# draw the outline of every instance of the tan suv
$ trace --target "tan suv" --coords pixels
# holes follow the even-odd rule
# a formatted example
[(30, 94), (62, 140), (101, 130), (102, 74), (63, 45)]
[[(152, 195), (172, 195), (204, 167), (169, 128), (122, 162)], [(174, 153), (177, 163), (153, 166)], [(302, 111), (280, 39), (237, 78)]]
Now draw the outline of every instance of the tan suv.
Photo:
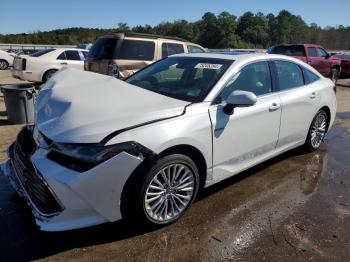
[(156, 61), (171, 55), (181, 53), (202, 53), (207, 51), (204, 48), (196, 44), (188, 42), (180, 38), (155, 35), (148, 34), (132, 33), (126, 32), (128, 33), (119, 33), (107, 35), (98, 38), (97, 40), (90, 50), (84, 65), (85, 70), (113, 76), (123, 79), (150, 64)]

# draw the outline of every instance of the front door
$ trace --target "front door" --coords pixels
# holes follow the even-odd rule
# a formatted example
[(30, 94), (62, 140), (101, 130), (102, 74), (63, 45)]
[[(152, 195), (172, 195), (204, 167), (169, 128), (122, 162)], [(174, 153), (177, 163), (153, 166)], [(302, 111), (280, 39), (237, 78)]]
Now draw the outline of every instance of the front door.
[[(268, 62), (264, 61), (250, 64), (245, 67), (230, 80), (221, 91), (215, 103), (210, 107), (209, 112), (212, 124), (213, 144), (213, 182), (219, 181), (235, 174), (251, 166), (273, 152), (277, 144), (280, 126), (281, 106), (279, 95), (272, 92), (272, 86), (270, 70)], [(257, 103), (249, 107), (236, 107), (232, 115), (228, 115), (223, 112), (224, 103), (227, 98), (234, 90), (241, 90), (253, 92), (257, 95)]]

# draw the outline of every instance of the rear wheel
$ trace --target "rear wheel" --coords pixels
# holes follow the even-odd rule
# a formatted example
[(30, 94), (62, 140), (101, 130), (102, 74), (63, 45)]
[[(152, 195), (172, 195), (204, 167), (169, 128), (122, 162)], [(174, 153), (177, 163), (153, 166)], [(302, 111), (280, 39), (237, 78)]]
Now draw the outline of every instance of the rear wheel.
[(320, 110), (316, 115), (313, 120), (308, 133), (307, 139), (304, 146), (307, 152), (311, 152), (317, 150), (321, 145), (328, 129), (328, 117), (325, 111), (324, 110)]
[(0, 60), (0, 70), (4, 70), (8, 68), (9, 67), (9, 63), (5, 60)]
[(45, 73), (43, 77), (43, 83), (47, 82), (57, 71), (58, 70), (56, 70), (52, 69), (54, 70), (49, 70), (46, 72)]
[(339, 77), (339, 70), (336, 68), (332, 68), (331, 73), (331, 80), (335, 83), (336, 83)]
[(126, 205), (124, 209), (127, 213), (127, 219), (131, 220), (138, 223), (143, 223), (153, 225), (167, 225), (179, 219), (184, 214), (195, 198), (199, 187), (199, 177), (198, 170), (194, 162), (187, 156), (178, 154), (174, 154), (159, 159), (150, 169), (145, 175), (139, 174), (138, 181), (129, 187), (127, 196), (124, 200)]

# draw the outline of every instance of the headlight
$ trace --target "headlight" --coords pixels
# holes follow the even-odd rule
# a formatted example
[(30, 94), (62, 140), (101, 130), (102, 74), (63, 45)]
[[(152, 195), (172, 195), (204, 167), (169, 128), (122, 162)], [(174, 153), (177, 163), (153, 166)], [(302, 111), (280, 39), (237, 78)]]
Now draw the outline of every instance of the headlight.
[(127, 142), (108, 146), (97, 144), (63, 144), (55, 143), (50, 146), (51, 151), (58, 153), (70, 158), (78, 160), (82, 162), (87, 162), (93, 164), (98, 164), (103, 162), (121, 153), (121, 152), (125, 152), (135, 156), (139, 156), (144, 157), (152, 151), (146, 148), (135, 142)]

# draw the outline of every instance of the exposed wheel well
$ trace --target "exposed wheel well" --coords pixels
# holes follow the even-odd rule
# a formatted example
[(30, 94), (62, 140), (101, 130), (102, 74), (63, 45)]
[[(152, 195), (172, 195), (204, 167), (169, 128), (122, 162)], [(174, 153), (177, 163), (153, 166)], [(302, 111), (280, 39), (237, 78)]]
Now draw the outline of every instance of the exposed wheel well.
[(45, 82), (46, 78), (46, 74), (50, 71), (59, 71), (56, 69), (48, 69), (50, 70), (46, 70), (43, 75), (42, 80), (42, 82)]
[(340, 65), (334, 65), (334, 67), (333, 65), (331, 69), (337, 69), (340, 73), (340, 67), (341, 69)]
[(331, 117), (331, 113), (329, 107), (327, 106), (322, 107), (319, 111), (322, 110), (324, 110), (326, 112), (328, 120), (328, 127), (330, 122)]
[(133, 194), (135, 186), (140, 185), (139, 184), (142, 179), (142, 175), (148, 171), (154, 164), (157, 159), (173, 154), (180, 154), (185, 155), (193, 160), (198, 170), (200, 179), (199, 184), (199, 191), (203, 188), (205, 184), (206, 178), (207, 165), (204, 157), (200, 151), (196, 148), (192, 146), (188, 145), (176, 145), (178, 146), (171, 147), (154, 156), (149, 158), (144, 161), (135, 169), (131, 175), (127, 180), (122, 191), (121, 198), (120, 207), (123, 218), (127, 213), (126, 208), (128, 208), (126, 204), (131, 196), (129, 194)]
[(200, 179), (200, 188), (203, 188), (206, 180), (207, 165), (205, 159), (203, 155), (198, 149), (193, 146), (187, 145), (178, 145), (167, 149), (160, 153), (157, 157), (160, 158), (168, 155), (175, 154), (182, 154), (187, 156), (193, 160), (193, 161), (196, 165), (199, 173)]

